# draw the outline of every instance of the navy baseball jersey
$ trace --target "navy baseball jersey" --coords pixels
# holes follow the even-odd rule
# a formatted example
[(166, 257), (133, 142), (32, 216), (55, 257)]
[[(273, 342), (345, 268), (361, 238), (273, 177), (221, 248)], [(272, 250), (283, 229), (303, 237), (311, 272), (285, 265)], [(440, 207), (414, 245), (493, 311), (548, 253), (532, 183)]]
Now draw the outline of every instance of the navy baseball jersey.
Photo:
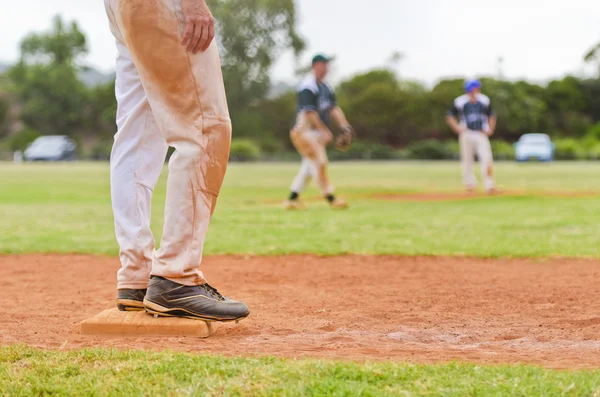
[(317, 111), (324, 124), (329, 127), (331, 109), (337, 106), (336, 96), (331, 88), (324, 82), (319, 83), (314, 75), (310, 75), (301, 84), (298, 90), (298, 112), (305, 111)]
[(476, 95), (476, 102), (471, 102), (469, 95), (465, 94), (457, 98), (448, 113), (451, 116), (457, 117), (462, 126), (474, 131), (482, 131), (488, 128), (488, 123), (489, 117), (493, 116), (494, 112), (491, 105), (490, 100), (487, 96), (480, 93)]

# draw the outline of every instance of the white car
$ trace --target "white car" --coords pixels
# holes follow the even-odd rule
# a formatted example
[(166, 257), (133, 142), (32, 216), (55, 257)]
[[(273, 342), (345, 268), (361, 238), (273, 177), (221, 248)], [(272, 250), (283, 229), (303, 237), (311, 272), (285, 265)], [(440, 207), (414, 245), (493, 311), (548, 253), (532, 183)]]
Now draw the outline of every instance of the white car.
[(555, 146), (551, 141), (549, 136), (545, 134), (533, 133), (522, 135), (518, 142), (514, 143), (515, 151), (515, 156), (516, 160), (521, 162), (524, 161), (536, 160), (541, 161), (553, 161)]
[(76, 144), (73, 140), (66, 136), (42, 136), (33, 141), (24, 152), (24, 157), (26, 161), (73, 161), (77, 159)]

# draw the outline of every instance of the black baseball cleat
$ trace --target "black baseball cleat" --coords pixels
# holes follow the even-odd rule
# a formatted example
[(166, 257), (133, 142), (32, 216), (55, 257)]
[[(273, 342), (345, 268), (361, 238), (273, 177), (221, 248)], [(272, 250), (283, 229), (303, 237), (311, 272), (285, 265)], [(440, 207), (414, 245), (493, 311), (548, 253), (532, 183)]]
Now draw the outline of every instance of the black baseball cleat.
[(214, 288), (207, 284), (196, 286), (185, 286), (158, 276), (152, 276), (147, 293), (143, 302), (147, 313), (162, 316), (168, 316), (181, 317), (206, 321), (218, 321), (222, 322), (242, 320), (249, 315), (249, 308), (242, 302), (236, 301), (223, 296)]
[(118, 289), (118, 293), (116, 301), (117, 307), (120, 311), (140, 311), (144, 310), (144, 306), (143, 301), (146, 294), (147, 289)]

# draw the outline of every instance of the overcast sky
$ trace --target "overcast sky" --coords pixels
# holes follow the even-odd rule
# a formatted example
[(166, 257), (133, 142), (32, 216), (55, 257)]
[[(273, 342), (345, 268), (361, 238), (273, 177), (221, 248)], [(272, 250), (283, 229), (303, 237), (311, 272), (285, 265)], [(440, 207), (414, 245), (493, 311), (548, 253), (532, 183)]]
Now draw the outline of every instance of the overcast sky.
[[(510, 78), (524, 78), (541, 81), (571, 73), (583, 73), (582, 57), (591, 46), (600, 40), (600, 1), (593, 0), (439, 0), (299, 0), (300, 16), (300, 30), (310, 45), (304, 57), (305, 62), (315, 51), (337, 55), (335, 67), (336, 78), (345, 77), (357, 72), (384, 65), (392, 52), (397, 50), (405, 55), (398, 68), (400, 75), (430, 84), (445, 76), (469, 76), (498, 74), (498, 57), (504, 57), (503, 73)], [(76, 19), (88, 38), (91, 51), (85, 62), (104, 71), (112, 71), (114, 59), (114, 45), (108, 29), (102, 0), (33, 0), (26, 1), (0, 0), (0, 61), (11, 62), (18, 57), (18, 42), (28, 31), (48, 29), (52, 15), (59, 13), (69, 19)], [(281, 58), (272, 73), (276, 80), (293, 81), (294, 59), (289, 55)]]

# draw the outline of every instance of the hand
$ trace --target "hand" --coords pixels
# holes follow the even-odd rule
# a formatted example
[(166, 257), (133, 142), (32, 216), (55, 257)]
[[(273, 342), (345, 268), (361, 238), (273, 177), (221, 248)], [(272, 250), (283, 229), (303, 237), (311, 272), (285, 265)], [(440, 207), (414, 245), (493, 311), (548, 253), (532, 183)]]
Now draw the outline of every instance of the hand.
[(214, 38), (214, 19), (209, 9), (204, 0), (181, 0), (182, 11), (185, 22), (185, 29), (182, 41), (182, 45), (186, 47), (186, 50), (195, 54), (199, 51), (206, 51)]
[(322, 131), (322, 139), (324, 144), (327, 145), (333, 141), (333, 133), (332, 135), (331, 131), (328, 130), (326, 131)]
[(341, 133), (338, 137), (336, 144), (336, 149), (340, 150), (341, 151), (345, 151), (349, 150), (352, 142), (353, 136), (353, 130), (351, 126), (347, 125), (341, 129)]
[(486, 136), (490, 137), (492, 136), (494, 132), (493, 130), (488, 128), (489, 129), (487, 129), (483, 131)]

